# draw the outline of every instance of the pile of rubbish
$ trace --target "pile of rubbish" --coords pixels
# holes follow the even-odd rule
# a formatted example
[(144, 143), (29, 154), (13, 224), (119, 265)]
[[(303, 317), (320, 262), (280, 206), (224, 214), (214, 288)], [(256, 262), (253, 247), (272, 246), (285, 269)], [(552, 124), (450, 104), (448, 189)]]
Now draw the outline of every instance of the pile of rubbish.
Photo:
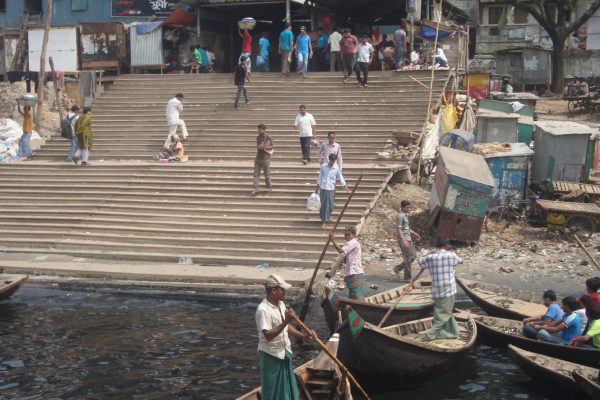
[[(15, 121), (9, 118), (0, 118), (0, 163), (9, 163), (18, 159), (17, 153), (18, 151), (18, 144), (23, 132), (21, 126)], [(41, 139), (38, 133), (34, 131), (30, 140)]]

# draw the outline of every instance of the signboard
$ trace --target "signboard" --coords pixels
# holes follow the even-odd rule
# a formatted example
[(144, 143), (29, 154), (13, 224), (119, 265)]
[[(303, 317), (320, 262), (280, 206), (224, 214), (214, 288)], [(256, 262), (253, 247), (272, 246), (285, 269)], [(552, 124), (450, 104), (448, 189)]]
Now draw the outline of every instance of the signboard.
[(283, 3), (285, 0), (198, 0), (197, 4), (201, 6), (220, 6), (241, 5), (249, 5), (264, 4)]
[(155, 16), (161, 18), (166, 18), (175, 10), (177, 1), (173, 0), (170, 1), (166, 0), (112, 0), (112, 16), (115, 17), (131, 16), (138, 17), (148, 17)]
[[(49, 32), (46, 57), (46, 71), (50, 71), (49, 57), (53, 58), (55, 68), (57, 71), (74, 72), (78, 71), (78, 58), (77, 29), (74, 27), (62, 27), (60, 28), (51, 28)], [(32, 71), (40, 71), (40, 57), (43, 43), (44, 29), (30, 29), (28, 32), (28, 43), (29, 69)]]
[(454, 184), (450, 184), (448, 188), (446, 197), (445, 208), (456, 213), (468, 215), (476, 217), (484, 217), (489, 207), (489, 194), (478, 192), (462, 186)]

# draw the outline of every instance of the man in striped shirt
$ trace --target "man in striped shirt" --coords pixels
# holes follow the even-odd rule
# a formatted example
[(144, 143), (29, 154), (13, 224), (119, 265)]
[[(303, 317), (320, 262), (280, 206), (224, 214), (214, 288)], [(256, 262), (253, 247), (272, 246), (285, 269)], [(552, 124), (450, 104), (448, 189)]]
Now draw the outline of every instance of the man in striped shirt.
[(439, 237), (437, 250), (424, 257), (421, 257), (418, 261), (419, 266), (424, 269), (427, 268), (430, 273), (432, 281), (432, 295), (434, 302), (434, 309), (432, 327), (424, 333), (431, 340), (442, 339), (458, 338), (459, 330), (458, 324), (452, 314), (454, 307), (456, 291), (455, 270), (456, 266), (463, 263), (463, 260), (453, 252), (448, 251), (449, 243), (447, 238)]
[(340, 170), (341, 171), (343, 167), (343, 163), (341, 147), (335, 140), (336, 135), (334, 131), (330, 131), (327, 135), (328, 141), (321, 143), (318, 154), (318, 161), (320, 165), (321, 165), (328, 160), (329, 154), (336, 154), (337, 158), (336, 163)]

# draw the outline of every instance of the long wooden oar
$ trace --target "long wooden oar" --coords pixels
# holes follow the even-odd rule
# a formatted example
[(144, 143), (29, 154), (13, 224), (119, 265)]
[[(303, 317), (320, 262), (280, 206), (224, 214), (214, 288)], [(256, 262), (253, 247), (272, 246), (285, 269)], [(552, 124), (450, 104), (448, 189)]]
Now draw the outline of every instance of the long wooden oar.
[[(313, 272), (309, 285), (307, 289), (304, 301), (299, 317), (300, 320), (304, 321), (306, 317), (308, 311), (310, 300), (312, 293), (312, 287), (314, 283), (316, 276), (330, 243), (330, 238), (328, 234), (325, 245), (320, 256), (317, 264)], [(334, 234), (340, 221), (348, 205), (361, 181), (363, 177), (363, 173), (361, 173), (357, 181), (347, 199), (336, 221), (334, 226), (331, 231)]]
[[(398, 297), (394, 303), (388, 310), (380, 322), (379, 321), (378, 327), (382, 327), (392, 312), (397, 306), (403, 298), (413, 287), (415, 282), (420, 276), (424, 271), (426, 269), (421, 269), (415, 278), (412, 279), (408, 284), (403, 291)], [(405, 265), (405, 268), (410, 267)]]
[(296, 316), (291, 315), (292, 318), (298, 325), (303, 330), (308, 333), (312, 333), (313, 341), (319, 345), (322, 349), (335, 363), (339, 367), (343, 374), (347, 375), (350, 380), (360, 391), (365, 398), (365, 399), (370, 400), (370, 398), (364, 389), (360, 385), (347, 368), (327, 347), (314, 333), (315, 332), (311, 330)]
[(580, 247), (581, 247), (590, 259), (595, 265), (600, 271), (600, 266), (599, 264), (591, 254), (588, 250), (583, 244), (577, 235), (574, 235), (575, 238)]

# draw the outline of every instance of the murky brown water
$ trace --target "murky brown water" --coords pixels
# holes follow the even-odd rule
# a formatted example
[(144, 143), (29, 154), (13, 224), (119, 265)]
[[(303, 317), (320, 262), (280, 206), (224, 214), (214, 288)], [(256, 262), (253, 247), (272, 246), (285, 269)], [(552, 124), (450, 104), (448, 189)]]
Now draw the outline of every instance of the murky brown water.
[[(28, 285), (8, 301), (0, 303), (0, 399), (232, 399), (259, 384), (256, 349), (257, 341), (254, 319), (255, 304), (222, 304), (140, 298), (81, 292), (70, 292)], [(453, 372), (426, 386), (408, 391), (374, 394), (373, 399), (449, 399), (460, 398), (533, 399), (558, 398), (565, 400), (565, 396), (532, 384), (502, 351), (481, 346)], [(324, 335), (325, 331), (318, 304), (314, 303), (308, 323)], [(317, 350), (302, 351), (295, 349), (295, 366), (314, 356)]]

